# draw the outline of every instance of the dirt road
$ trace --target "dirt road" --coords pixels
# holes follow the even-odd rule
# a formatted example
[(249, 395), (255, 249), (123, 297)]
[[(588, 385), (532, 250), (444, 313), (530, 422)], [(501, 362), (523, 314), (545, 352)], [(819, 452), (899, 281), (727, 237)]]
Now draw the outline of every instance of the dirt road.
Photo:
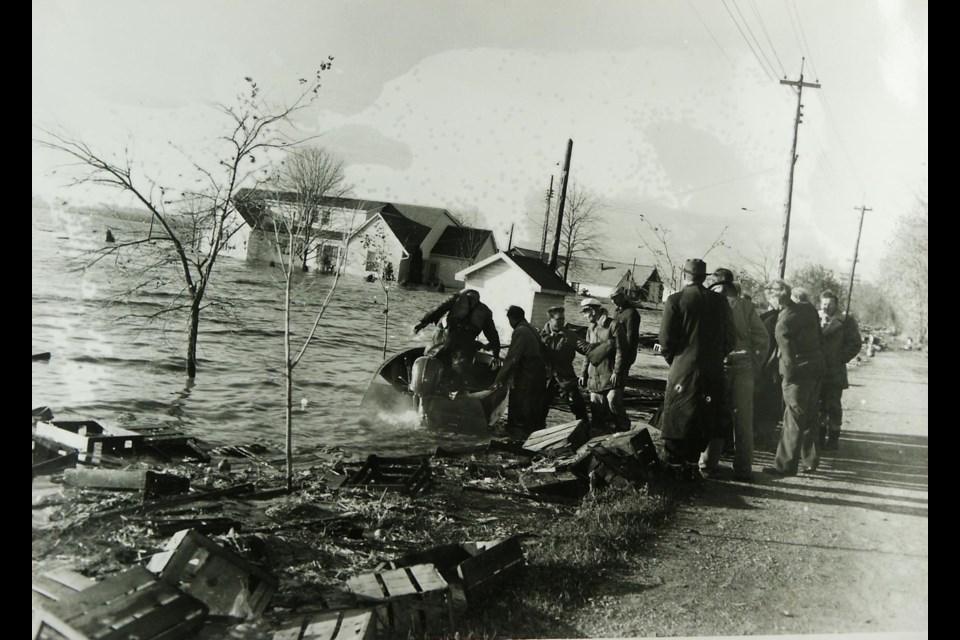
[(569, 637), (697, 636), (714, 635), (873, 632), (926, 632), (928, 621), (928, 432), (927, 355), (916, 352), (883, 352), (850, 372), (851, 387), (843, 394), (845, 421), (839, 452), (826, 452), (816, 475), (779, 478), (760, 473), (762, 466), (772, 463), (772, 451), (756, 452), (753, 485), (728, 481), (730, 459), (721, 462), (728, 473), (692, 489), (670, 524), (659, 532), (641, 552), (634, 565), (608, 582), (609, 593), (597, 595), (567, 623)]

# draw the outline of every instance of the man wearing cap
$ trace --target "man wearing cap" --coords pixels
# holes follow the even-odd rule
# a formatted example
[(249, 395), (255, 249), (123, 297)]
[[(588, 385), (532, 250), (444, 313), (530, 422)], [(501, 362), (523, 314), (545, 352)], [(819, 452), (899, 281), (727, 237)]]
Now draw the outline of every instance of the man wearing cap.
[(548, 309), (549, 319), (540, 333), (544, 346), (544, 353), (547, 366), (547, 384), (544, 396), (543, 416), (548, 414), (550, 405), (557, 394), (563, 394), (569, 404), (571, 411), (578, 420), (589, 420), (586, 404), (578, 387), (577, 376), (573, 366), (578, 340), (576, 334), (566, 327), (564, 307), (562, 305)]
[(824, 368), (820, 322), (816, 309), (810, 303), (794, 301), (791, 296), (791, 287), (782, 280), (775, 280), (767, 286), (767, 296), (779, 309), (775, 333), (779, 354), (779, 370), (782, 377), (782, 389), (784, 404), (783, 427), (773, 466), (763, 468), (764, 472), (782, 476), (815, 471), (819, 463), (818, 443), (819, 425), (818, 407), (820, 386)]
[(546, 385), (546, 364), (543, 354), (543, 347), (539, 334), (526, 320), (524, 310), (517, 306), (509, 306), (506, 315), (513, 330), (507, 354), (493, 384), (493, 388), (499, 388), (510, 379), (511, 383), (508, 402), (507, 430), (511, 437), (524, 440), (531, 432), (544, 428), (543, 397)]
[(698, 470), (699, 457), (710, 439), (721, 434), (726, 420), (723, 375), (724, 358), (732, 349), (735, 341), (730, 306), (721, 294), (705, 289), (706, 265), (701, 259), (689, 259), (684, 266), (684, 288), (666, 298), (659, 333), (661, 353), (670, 366), (663, 405), (658, 417), (657, 424), (662, 433), (667, 463), (679, 468), (683, 478), (692, 480), (702, 477)]
[(842, 421), (842, 408), (841, 401), (843, 390), (848, 387), (846, 364), (861, 351), (862, 341), (858, 325), (854, 317), (848, 314), (840, 312), (838, 297), (833, 291), (827, 290), (820, 294), (820, 315), (825, 363), (825, 371), (820, 394), (820, 415), (821, 429), (819, 443), (825, 451), (837, 450)]
[(641, 319), (640, 315), (635, 306), (631, 304), (623, 287), (618, 287), (611, 295), (611, 300), (616, 306), (614, 321), (617, 326), (615, 330), (622, 343), (622, 349), (618, 349), (618, 356), (614, 366), (615, 379), (614, 386), (621, 389), (625, 388), (630, 369), (637, 357), (639, 342), (639, 330)]
[(586, 357), (581, 371), (580, 384), (589, 390), (591, 401), (592, 429), (603, 431), (607, 429), (612, 418), (615, 430), (622, 431), (629, 430), (630, 424), (623, 402), (623, 393), (625, 378), (621, 381), (617, 375), (616, 364), (624, 362), (622, 353), (626, 341), (622, 337), (622, 327), (618, 327), (616, 322), (608, 316), (600, 301), (594, 298), (586, 298), (581, 303), (581, 309), (588, 322), (585, 341), (580, 345), (580, 350)]
[(486, 337), (496, 365), (499, 357), (500, 341), (491, 310), (481, 301), (479, 292), (472, 289), (466, 289), (449, 297), (444, 303), (425, 315), (414, 328), (414, 333), (419, 333), (427, 324), (438, 323), (446, 314), (446, 328), (437, 334), (433, 355), (449, 363), (450, 355), (453, 351), (459, 351), (471, 361), (479, 346), (476, 339), (481, 332)]
[[(727, 394), (726, 398), (731, 414), (734, 447), (733, 476), (735, 480), (750, 481), (752, 476), (753, 450), (753, 403), (754, 381), (767, 351), (769, 339), (767, 332), (752, 302), (738, 295), (732, 271), (719, 267), (714, 273), (710, 290), (716, 291), (725, 297), (730, 307), (735, 335), (733, 348), (724, 358), (724, 375)], [(724, 444), (724, 437), (714, 437), (701, 455), (699, 463), (701, 474), (708, 477), (716, 470)]]

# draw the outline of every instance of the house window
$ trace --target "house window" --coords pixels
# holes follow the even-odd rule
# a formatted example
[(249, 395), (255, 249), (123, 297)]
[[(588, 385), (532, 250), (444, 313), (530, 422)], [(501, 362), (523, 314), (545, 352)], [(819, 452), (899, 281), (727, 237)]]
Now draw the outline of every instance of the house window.
[(366, 259), (365, 268), (366, 271), (372, 271), (376, 272), (379, 268), (378, 256), (376, 251), (368, 251)]

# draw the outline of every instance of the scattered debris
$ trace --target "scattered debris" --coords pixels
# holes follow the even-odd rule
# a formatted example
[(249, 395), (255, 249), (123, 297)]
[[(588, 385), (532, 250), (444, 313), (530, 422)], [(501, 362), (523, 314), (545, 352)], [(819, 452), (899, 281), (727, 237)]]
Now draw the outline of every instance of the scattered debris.
[(356, 594), (359, 602), (373, 604), (378, 632), (392, 634), (433, 635), (453, 626), (453, 611), (447, 583), (433, 564), (418, 564), (393, 570), (376, 571), (351, 577), (347, 583), (352, 592)]
[(71, 486), (96, 489), (123, 490), (131, 490), (143, 492), (144, 497), (153, 496), (164, 496), (181, 494), (189, 490), (190, 484), (190, 478), (145, 469), (135, 470), (91, 469), (66, 469), (64, 473), (64, 482)]

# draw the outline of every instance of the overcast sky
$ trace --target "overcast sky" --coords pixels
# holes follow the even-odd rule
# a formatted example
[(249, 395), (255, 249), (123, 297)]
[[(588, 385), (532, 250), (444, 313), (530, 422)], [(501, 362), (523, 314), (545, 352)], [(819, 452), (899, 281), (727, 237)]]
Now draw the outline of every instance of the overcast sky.
[[(866, 213), (857, 271), (874, 280), (897, 217), (913, 208), (916, 194), (926, 190), (928, 151), (928, 8), (926, 0), (749, 0), (500, 1), (390, 0), (227, 1), (33, 0), (33, 124), (71, 131), (106, 152), (128, 149), (139, 162), (169, 165), (170, 143), (191, 153), (220, 132), (211, 104), (228, 101), (251, 75), (268, 94), (283, 97), (330, 54), (336, 58), (316, 104), (299, 119), (302, 130), (344, 158), (355, 196), (479, 212), (504, 246), (511, 223), (516, 223), (515, 243), (539, 247), (544, 196), (553, 173), (556, 189), (568, 138), (573, 140), (571, 180), (604, 200), (609, 259), (650, 263), (637, 238), (649, 223), (670, 229), (673, 252), (680, 258), (701, 256), (722, 231), (724, 244), (705, 256), (709, 267), (742, 265), (744, 257), (779, 256), (796, 102), (796, 89), (779, 84), (781, 77), (797, 80), (804, 55), (804, 81), (821, 83), (821, 89), (804, 89), (794, 186), (788, 269), (810, 259), (848, 271), (855, 243), (861, 202), (874, 210)], [(48, 199), (107, 201), (110, 196), (89, 190), (62, 190), (64, 171), (50, 172), (58, 160), (34, 149), (32, 192)]]

